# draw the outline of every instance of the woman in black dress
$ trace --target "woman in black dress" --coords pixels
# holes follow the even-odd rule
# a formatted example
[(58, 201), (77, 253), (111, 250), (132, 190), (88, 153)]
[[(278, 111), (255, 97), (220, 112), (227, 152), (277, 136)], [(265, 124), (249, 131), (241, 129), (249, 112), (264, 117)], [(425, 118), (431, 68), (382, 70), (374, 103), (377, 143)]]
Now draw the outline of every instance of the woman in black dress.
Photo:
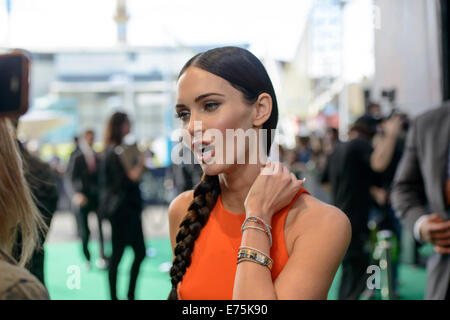
[(126, 113), (116, 112), (111, 117), (108, 122), (105, 135), (105, 150), (101, 165), (100, 180), (101, 185), (100, 210), (103, 217), (110, 219), (112, 232), (112, 254), (109, 267), (109, 281), (111, 300), (117, 300), (116, 284), (117, 280), (117, 270), (126, 246), (130, 245), (134, 251), (134, 260), (130, 272), (130, 278), (128, 294), (128, 299), (134, 300), (136, 283), (141, 263), (145, 257), (146, 253), (141, 221), (142, 201), (139, 186), (139, 179), (144, 168), (142, 157), (136, 163), (127, 167), (121, 158), (124, 148), (121, 141), (130, 131), (130, 122)]

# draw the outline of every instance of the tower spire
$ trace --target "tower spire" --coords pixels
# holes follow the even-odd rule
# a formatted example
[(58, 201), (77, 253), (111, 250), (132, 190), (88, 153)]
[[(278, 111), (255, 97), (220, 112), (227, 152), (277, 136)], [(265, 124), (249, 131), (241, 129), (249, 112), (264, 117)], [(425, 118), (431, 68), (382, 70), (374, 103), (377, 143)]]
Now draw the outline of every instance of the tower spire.
[(126, 1), (127, 0), (117, 0), (116, 11), (116, 15), (115, 13), (114, 19), (117, 24), (117, 38), (119, 43), (122, 44), (126, 44), (127, 40), (127, 23), (129, 19), (129, 15), (127, 14)]

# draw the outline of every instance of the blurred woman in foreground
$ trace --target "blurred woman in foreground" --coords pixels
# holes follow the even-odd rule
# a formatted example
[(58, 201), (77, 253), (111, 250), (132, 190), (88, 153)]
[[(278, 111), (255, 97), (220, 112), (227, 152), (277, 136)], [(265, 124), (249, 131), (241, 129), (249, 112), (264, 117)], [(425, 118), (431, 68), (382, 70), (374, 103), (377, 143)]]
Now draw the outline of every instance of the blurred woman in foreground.
[[(29, 260), (38, 242), (39, 233), (46, 227), (33, 201), (30, 190), (25, 179), (17, 144), (13, 137), (13, 130), (9, 119), (0, 117), (0, 299), (49, 299), (48, 292), (36, 277), (23, 268)], [(20, 262), (15, 262), (11, 254), (20, 229), (22, 236)]]

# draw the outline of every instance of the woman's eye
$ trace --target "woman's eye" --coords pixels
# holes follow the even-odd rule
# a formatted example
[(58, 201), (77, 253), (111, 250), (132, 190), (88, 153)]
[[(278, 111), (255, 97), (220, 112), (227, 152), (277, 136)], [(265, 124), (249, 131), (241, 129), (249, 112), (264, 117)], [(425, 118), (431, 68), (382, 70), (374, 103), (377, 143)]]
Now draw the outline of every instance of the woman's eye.
[(214, 110), (221, 104), (217, 102), (209, 102), (205, 104), (205, 109), (208, 111)]
[(185, 120), (189, 115), (189, 112), (177, 112), (175, 115), (175, 117), (181, 119), (181, 120)]

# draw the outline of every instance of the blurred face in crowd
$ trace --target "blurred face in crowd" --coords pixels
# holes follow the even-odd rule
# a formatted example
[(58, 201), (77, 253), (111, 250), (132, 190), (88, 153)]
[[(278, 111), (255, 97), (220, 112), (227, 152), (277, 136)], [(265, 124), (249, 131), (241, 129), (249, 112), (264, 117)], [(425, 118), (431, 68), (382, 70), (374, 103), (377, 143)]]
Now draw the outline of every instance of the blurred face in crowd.
[[(180, 76), (177, 86), (177, 100), (176, 109), (177, 117), (181, 119), (183, 127), (190, 136), (192, 148), (206, 174), (213, 175), (231, 170), (236, 165), (238, 156), (248, 152), (248, 144), (238, 145), (234, 140), (234, 161), (226, 161), (226, 129), (249, 129), (254, 128), (255, 108), (247, 104), (241, 92), (233, 87), (229, 82), (222, 78), (199, 68), (191, 66)], [(223, 143), (213, 135), (205, 134), (205, 130), (214, 129), (221, 134)], [(220, 157), (221, 160), (209, 162), (218, 152), (222, 152)], [(201, 121), (201, 126), (194, 126), (195, 121)], [(207, 151), (202, 152), (202, 146), (206, 148)], [(200, 140), (201, 136), (200, 146), (195, 143)]]
[(339, 137), (338, 138), (338, 133), (334, 130), (332, 128), (328, 128), (325, 135), (325, 142), (328, 143), (332, 143), (332, 144), (336, 142), (337, 141)]
[(129, 134), (131, 129), (131, 125), (129, 119), (126, 119), (123, 124), (122, 127), (122, 136), (124, 137)]
[(87, 144), (91, 147), (93, 146), (95, 138), (94, 132), (91, 131), (87, 131), (84, 136), (84, 138)]
[(382, 111), (380, 105), (376, 104), (373, 104), (368, 107), (368, 113), (373, 117), (377, 119), (381, 118), (382, 116)]

